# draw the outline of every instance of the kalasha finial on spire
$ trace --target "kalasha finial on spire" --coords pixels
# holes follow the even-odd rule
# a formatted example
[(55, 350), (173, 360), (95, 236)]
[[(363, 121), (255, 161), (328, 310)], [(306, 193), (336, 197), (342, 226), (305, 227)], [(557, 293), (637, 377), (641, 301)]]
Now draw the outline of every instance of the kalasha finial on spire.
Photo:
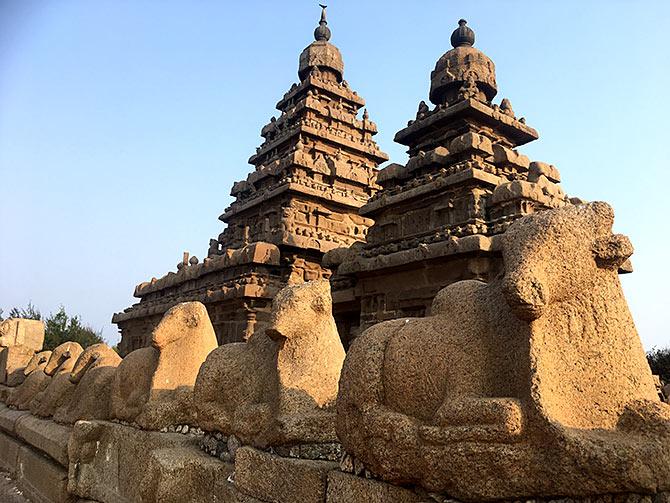
[(314, 33), (314, 37), (316, 41), (328, 41), (331, 36), (331, 32), (327, 25), (326, 15), (326, 11), (327, 5), (319, 4), (322, 9), (321, 13), (321, 17), (319, 22), (319, 26), (315, 29)]
[(458, 23), (459, 27), (452, 33), (451, 38), (451, 44), (454, 48), (464, 46), (473, 46), (475, 41), (475, 35), (473, 30), (467, 26), (467, 21), (464, 19), (460, 19)]

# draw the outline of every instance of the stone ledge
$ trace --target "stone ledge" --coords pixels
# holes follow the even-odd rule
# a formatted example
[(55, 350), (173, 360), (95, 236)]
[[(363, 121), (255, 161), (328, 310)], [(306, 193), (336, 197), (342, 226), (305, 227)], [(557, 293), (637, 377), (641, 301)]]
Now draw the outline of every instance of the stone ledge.
[(30, 415), (30, 412), (25, 410), (16, 410), (8, 408), (5, 404), (0, 404), (0, 429), (10, 434), (15, 434), (16, 430), (16, 424), (18, 420), (22, 417)]
[(15, 430), (16, 436), (37, 449), (47, 454), (64, 467), (67, 468), (69, 463), (68, 458), (68, 443), (72, 428), (67, 426), (60, 425), (50, 420), (41, 419), (31, 415), (26, 415), (19, 418), (16, 422)]
[(230, 480), (234, 466), (209, 456), (193, 446), (173, 448), (157, 449), (152, 452), (146, 470), (147, 474), (141, 484), (142, 501), (171, 502), (193, 501), (202, 502), (233, 502), (237, 499), (235, 486)]
[(235, 485), (240, 492), (258, 499), (280, 503), (321, 503), (325, 500), (327, 481), (327, 473), (339, 466), (334, 462), (284, 458), (257, 450), (250, 447), (242, 447), (236, 451), (235, 472)]

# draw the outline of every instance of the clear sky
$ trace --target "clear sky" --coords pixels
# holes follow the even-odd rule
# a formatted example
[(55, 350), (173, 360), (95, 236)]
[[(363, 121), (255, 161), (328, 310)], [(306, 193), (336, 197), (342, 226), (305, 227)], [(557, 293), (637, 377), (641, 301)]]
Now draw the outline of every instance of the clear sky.
[[(276, 111), (274, 105), (297, 78), (298, 55), (312, 39), (319, 15), (317, 1), (117, 0), (0, 0), (0, 307), (24, 306), (30, 300), (46, 314), (62, 304), (115, 343), (119, 337), (109, 318), (132, 303), (135, 284), (174, 269), (184, 250), (203, 258), (210, 238), (221, 232), (223, 224), (217, 218), (230, 202), (229, 188), (252, 168), (246, 161), (260, 142), (260, 129)], [(449, 36), (462, 16), (476, 32), (476, 45), (496, 62), (499, 95), (510, 99), (516, 113), (539, 131), (541, 139), (520, 149), (532, 159), (553, 163), (561, 170), (565, 192), (590, 200), (607, 200), (616, 208), (616, 230), (629, 235), (635, 246), (634, 273), (621, 279), (645, 347), (670, 345), (669, 249), (668, 136), (670, 76), (670, 1), (634, 1), (365, 1), (333, 0), (327, 12), (333, 41), (344, 55), (346, 80), (367, 102), (370, 116), (379, 126), (378, 142), (394, 162), (406, 162), (404, 147), (393, 143), (393, 134), (414, 117), (419, 100), (427, 99), (430, 72), (440, 55), (450, 48)]]

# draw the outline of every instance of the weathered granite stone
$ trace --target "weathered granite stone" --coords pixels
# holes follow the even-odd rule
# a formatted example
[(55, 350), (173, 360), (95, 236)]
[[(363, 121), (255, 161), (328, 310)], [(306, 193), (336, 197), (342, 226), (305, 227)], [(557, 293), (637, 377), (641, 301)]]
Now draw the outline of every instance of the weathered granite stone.
[(52, 421), (38, 418), (31, 415), (26, 415), (16, 420), (15, 431), (15, 435), (34, 448), (41, 451), (66, 468), (68, 467), (68, 456), (67, 451), (68, 441), (72, 428), (57, 424)]
[(45, 374), (44, 370), (52, 354), (52, 351), (43, 351), (34, 355), (24, 370), (26, 377), (23, 383), (16, 387), (7, 396), (6, 404), (12, 407), (24, 410), (28, 409), (30, 403), (34, 396), (45, 389), (48, 385), (50, 381), (50, 377)]
[(431, 318), (393, 320), (373, 326), (356, 341), (345, 359), (338, 400), (338, 433), (345, 449), (363, 462), (370, 471), (393, 483), (419, 483), (431, 491), (444, 492), (464, 501), (546, 497), (558, 494), (584, 497), (615, 493), (653, 493), (670, 487), (670, 407), (658, 399), (646, 359), (618, 281), (617, 269), (633, 252), (627, 237), (612, 234), (613, 212), (607, 204), (600, 202), (535, 213), (518, 220), (502, 237), (504, 276), (487, 284), (475, 280), (456, 283), (441, 291), (433, 302)]
[(71, 494), (83, 498), (93, 499), (105, 503), (114, 503), (121, 502), (138, 503), (142, 501), (141, 489), (146, 476), (152, 479), (147, 470), (152, 464), (153, 452), (160, 449), (185, 448), (197, 449), (198, 438), (188, 435), (148, 431), (105, 421), (78, 421), (73, 428), (68, 447), (68, 454), (70, 459), (68, 488)]
[(23, 370), (36, 352), (42, 349), (44, 338), (44, 322), (37, 320), (11, 318), (0, 322), (0, 383), (13, 387), (17, 386), (22, 383), (25, 377)]
[(0, 347), (23, 346), (36, 352), (42, 350), (44, 339), (44, 322), (40, 320), (25, 319), (19, 318), (10, 318), (0, 322)]
[(120, 420), (137, 423), (141, 428), (158, 430), (169, 425), (194, 423), (192, 400), (192, 390), (200, 367), (209, 353), (217, 347), (217, 341), (205, 307), (199, 302), (180, 303), (168, 311), (152, 334), (152, 347), (137, 350), (125, 357), (116, 369), (111, 397), (112, 417)]
[(53, 415), (55, 421), (68, 424), (72, 424), (81, 419), (109, 419), (110, 413), (111, 390), (113, 385), (116, 368), (122, 360), (115, 351), (103, 342), (89, 347), (81, 354), (69, 376), (69, 380), (75, 388), (69, 400), (56, 409)]
[(22, 446), (19, 451), (17, 464), (20, 469), (16, 471), (17, 481), (26, 496), (32, 501), (39, 503), (72, 503), (76, 499), (67, 492), (67, 470), (57, 463), (26, 446)]
[(56, 409), (71, 401), (72, 394), (76, 386), (70, 380), (70, 374), (83, 350), (79, 344), (74, 342), (67, 342), (57, 347), (53, 352), (44, 370), (45, 374), (51, 378), (49, 384), (44, 390), (36, 395), (30, 403), (30, 409), (32, 414), (41, 417), (51, 417), (54, 413)]
[(283, 458), (248, 447), (243, 447), (237, 452), (235, 464), (235, 485), (240, 492), (264, 501), (271, 501), (279, 503), (292, 503), (296, 502), (311, 503), (323, 502), (325, 500), (328, 472), (336, 468), (337, 464), (333, 462)]
[(146, 475), (142, 481), (139, 489), (142, 503), (180, 503), (184, 502), (213, 503), (235, 502), (237, 492), (233, 483), (229, 481), (234, 469), (233, 465), (219, 461), (192, 447), (177, 447), (173, 448), (156, 449), (152, 451), (146, 471)]
[(372, 503), (425, 503), (425, 500), (414, 492), (401, 487), (337, 471), (331, 471), (328, 475), (328, 483), (326, 503), (357, 503), (361, 502)]
[(195, 388), (195, 404), (199, 426), (205, 431), (219, 431), (227, 435), (235, 435), (244, 443), (259, 446), (301, 442), (332, 442), (336, 440), (334, 428), (334, 415), (330, 410), (336, 398), (339, 376), (344, 353), (331, 312), (330, 286), (326, 280), (320, 280), (299, 285), (285, 287), (274, 300), (270, 327), (262, 333), (256, 333), (248, 342), (221, 346), (211, 353), (201, 368)]

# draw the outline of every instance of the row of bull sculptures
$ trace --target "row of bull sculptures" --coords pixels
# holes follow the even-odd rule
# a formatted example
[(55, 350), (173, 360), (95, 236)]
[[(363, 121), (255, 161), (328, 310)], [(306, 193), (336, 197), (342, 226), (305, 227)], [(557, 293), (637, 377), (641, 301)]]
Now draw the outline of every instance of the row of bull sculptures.
[[(375, 477), (394, 484), (413, 485), (468, 501), (538, 496), (652, 493), (670, 490), (670, 405), (661, 402), (616, 273), (634, 251), (627, 237), (612, 233), (613, 212), (608, 204), (598, 202), (564, 207), (525, 216), (494, 240), (493, 247), (501, 252), (505, 271), (489, 284), (472, 280), (455, 283), (438, 292), (428, 317), (393, 320), (375, 325), (357, 337), (346, 356), (334, 322), (328, 281), (318, 281), (284, 288), (274, 300), (270, 328), (253, 334), (247, 342), (218, 346), (205, 306), (197, 302), (181, 303), (168, 311), (153, 333), (151, 346), (134, 351), (122, 359), (104, 343), (84, 349), (70, 341), (49, 352), (35, 349), (18, 378), (16, 369), (9, 369), (0, 397), (10, 406), (69, 425), (81, 419), (119, 420), (152, 431), (183, 423), (238, 438), (242, 444), (258, 447), (337, 442)], [(1, 335), (5, 353), (13, 349), (10, 335)]]

